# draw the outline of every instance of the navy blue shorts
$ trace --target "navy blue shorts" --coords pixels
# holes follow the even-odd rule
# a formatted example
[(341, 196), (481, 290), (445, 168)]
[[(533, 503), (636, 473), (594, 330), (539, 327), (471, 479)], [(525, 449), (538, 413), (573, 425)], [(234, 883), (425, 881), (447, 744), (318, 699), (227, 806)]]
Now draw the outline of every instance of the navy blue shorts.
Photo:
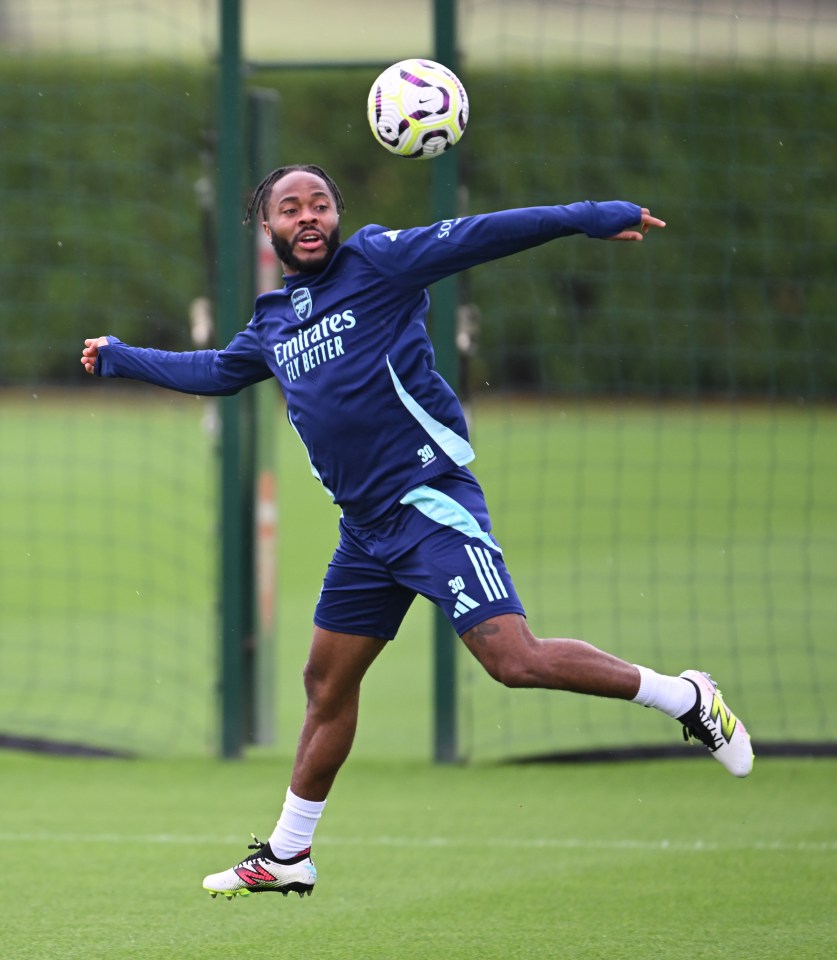
[(340, 541), (328, 568), (313, 620), (319, 628), (387, 640), (394, 638), (414, 598), (420, 594), (440, 606), (459, 635), (485, 620), (499, 614), (524, 613), (498, 545), (490, 533), (490, 521), (482, 490), (470, 471), (463, 468), (408, 492), (396, 507), (371, 529), (354, 526), (342, 518), (340, 522)]

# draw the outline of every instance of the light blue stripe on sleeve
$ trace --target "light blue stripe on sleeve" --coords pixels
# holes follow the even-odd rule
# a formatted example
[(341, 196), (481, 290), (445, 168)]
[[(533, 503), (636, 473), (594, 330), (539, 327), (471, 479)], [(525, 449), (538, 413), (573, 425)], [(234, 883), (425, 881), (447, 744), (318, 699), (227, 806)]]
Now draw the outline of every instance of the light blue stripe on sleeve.
[(387, 365), (398, 396), (405, 407), (424, 429), (432, 439), (445, 454), (458, 465), (463, 465), (470, 462), (475, 458), (475, 454), (468, 441), (434, 418), (406, 391), (387, 357)]
[(502, 551), (498, 544), (482, 529), (474, 516), (453, 498), (429, 486), (423, 485), (411, 490), (401, 498), (400, 503), (413, 506), (430, 519), (442, 525), (458, 530), (466, 536), (480, 539), (492, 550), (502, 555)]

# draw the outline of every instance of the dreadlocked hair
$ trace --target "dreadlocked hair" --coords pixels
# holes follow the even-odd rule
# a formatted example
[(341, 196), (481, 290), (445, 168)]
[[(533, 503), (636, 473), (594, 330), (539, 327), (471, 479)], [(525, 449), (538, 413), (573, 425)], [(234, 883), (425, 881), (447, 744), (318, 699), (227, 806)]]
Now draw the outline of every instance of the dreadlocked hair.
[(277, 168), (267, 175), (254, 190), (248, 205), (243, 223), (248, 225), (256, 211), (260, 210), (263, 219), (268, 220), (268, 207), (273, 185), (286, 175), (293, 172), (306, 172), (316, 175), (325, 182), (333, 196), (338, 213), (344, 212), (345, 206), (341, 191), (331, 177), (319, 166), (312, 164), (294, 164)]

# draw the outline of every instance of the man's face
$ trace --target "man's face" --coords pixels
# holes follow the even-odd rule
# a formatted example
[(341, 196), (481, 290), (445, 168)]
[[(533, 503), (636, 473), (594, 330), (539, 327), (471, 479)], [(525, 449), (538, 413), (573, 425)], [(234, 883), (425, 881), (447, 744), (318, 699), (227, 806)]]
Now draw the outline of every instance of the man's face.
[(339, 232), (339, 216), (334, 199), (327, 184), (319, 177), (306, 171), (294, 171), (281, 178), (273, 186), (268, 206), (268, 218), (262, 225), (274, 248), (286, 275), (298, 273), (318, 273), (325, 269), (340, 243)]

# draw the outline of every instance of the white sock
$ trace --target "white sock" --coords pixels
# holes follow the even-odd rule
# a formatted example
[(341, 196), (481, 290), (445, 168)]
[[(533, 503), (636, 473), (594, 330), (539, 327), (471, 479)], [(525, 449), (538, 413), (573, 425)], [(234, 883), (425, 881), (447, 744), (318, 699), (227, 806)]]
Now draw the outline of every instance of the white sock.
[(669, 716), (675, 718), (682, 716), (696, 703), (697, 697), (695, 686), (686, 678), (661, 675), (646, 667), (635, 665), (640, 673), (640, 688), (633, 701), (641, 705), (658, 709)]
[(308, 801), (298, 797), (288, 788), (282, 812), (274, 830), (269, 839), (270, 846), (277, 859), (289, 859), (311, 847), (314, 832), (321, 816), (326, 802)]

